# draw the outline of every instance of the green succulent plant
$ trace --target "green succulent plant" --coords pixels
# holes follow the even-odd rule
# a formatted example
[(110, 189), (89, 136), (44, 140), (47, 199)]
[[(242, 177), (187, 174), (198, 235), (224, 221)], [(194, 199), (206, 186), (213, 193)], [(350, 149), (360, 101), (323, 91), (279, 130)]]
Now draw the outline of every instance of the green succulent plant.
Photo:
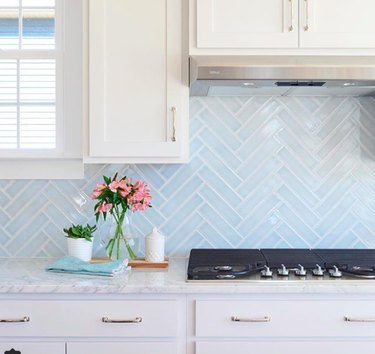
[(73, 225), (69, 228), (64, 228), (63, 230), (66, 235), (66, 237), (74, 239), (85, 239), (88, 241), (92, 241), (93, 234), (97, 229), (97, 225), (91, 226), (88, 224), (85, 226), (71, 224)]

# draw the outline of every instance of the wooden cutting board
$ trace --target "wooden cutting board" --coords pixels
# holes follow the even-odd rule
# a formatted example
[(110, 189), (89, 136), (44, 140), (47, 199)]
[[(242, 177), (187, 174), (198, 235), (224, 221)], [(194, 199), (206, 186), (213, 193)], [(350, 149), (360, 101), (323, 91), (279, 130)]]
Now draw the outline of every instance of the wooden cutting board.
[(148, 262), (143, 258), (139, 258), (129, 261), (129, 265), (134, 268), (166, 268), (169, 266), (169, 262), (168, 258), (164, 258), (166, 259), (162, 262)]
[[(134, 268), (156, 268), (163, 269), (168, 268), (169, 264), (169, 258), (168, 260), (167, 256), (163, 262), (146, 262), (144, 258), (139, 258), (132, 260), (129, 261), (129, 266), (133, 267)], [(93, 257), (90, 263), (103, 263), (112, 261), (109, 258), (105, 257)]]

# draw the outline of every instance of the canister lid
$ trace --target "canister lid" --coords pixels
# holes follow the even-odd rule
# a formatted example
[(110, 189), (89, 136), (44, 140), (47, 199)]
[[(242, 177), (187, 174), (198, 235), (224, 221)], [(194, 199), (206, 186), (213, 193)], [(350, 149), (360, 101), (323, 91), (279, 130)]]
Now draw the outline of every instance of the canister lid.
[(158, 231), (157, 227), (153, 227), (152, 232), (146, 236), (146, 238), (153, 239), (164, 239), (164, 235), (163, 235)]

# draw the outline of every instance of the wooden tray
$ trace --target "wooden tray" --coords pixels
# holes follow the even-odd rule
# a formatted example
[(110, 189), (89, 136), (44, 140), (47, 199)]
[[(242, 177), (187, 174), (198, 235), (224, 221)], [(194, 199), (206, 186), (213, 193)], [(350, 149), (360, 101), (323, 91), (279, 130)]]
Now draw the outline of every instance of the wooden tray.
[(129, 261), (129, 265), (134, 268), (158, 268), (162, 269), (164, 268), (168, 268), (169, 264), (169, 259), (167, 258), (162, 262), (146, 262), (144, 258), (139, 258)]
[[(129, 266), (130, 266), (134, 268), (160, 268), (158, 269), (168, 268), (169, 264), (169, 260), (166, 256), (165, 261), (156, 263), (152, 262), (146, 262), (144, 258), (139, 258), (132, 260), (129, 261)], [(90, 263), (104, 263), (112, 261), (109, 258), (105, 257), (93, 257)]]

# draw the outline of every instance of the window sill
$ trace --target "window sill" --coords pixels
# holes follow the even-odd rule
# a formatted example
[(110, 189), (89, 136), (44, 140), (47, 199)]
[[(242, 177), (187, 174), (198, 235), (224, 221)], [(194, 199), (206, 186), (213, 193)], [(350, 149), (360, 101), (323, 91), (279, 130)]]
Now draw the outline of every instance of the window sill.
[(19, 180), (32, 179), (84, 179), (84, 165), (82, 159), (0, 159), (0, 179), (15, 179)]

